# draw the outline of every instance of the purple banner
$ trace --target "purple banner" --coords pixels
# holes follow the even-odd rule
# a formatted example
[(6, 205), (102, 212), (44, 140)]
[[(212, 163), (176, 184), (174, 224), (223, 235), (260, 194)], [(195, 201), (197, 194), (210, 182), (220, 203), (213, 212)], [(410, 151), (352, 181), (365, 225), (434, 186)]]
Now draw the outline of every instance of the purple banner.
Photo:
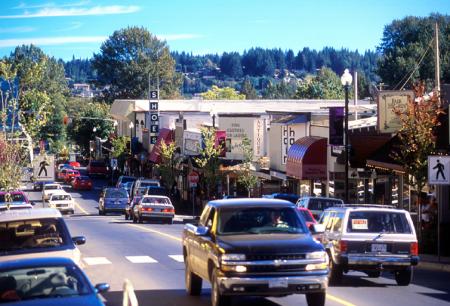
[(340, 146), (344, 145), (344, 107), (330, 107), (329, 110), (329, 145)]

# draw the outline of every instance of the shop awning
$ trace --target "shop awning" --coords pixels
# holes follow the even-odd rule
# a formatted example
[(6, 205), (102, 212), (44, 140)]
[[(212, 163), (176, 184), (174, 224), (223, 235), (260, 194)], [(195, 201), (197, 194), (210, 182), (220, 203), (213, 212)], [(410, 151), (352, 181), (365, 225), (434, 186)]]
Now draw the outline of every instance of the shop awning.
[(169, 144), (172, 140), (173, 142), (173, 131), (167, 128), (163, 128), (159, 130), (159, 132), (158, 137), (156, 143), (153, 147), (152, 151), (151, 151), (149, 156), (149, 160), (154, 163), (159, 163), (161, 162), (160, 151), (162, 141), (163, 141), (167, 144)]
[(400, 173), (404, 173), (405, 171), (402, 165), (392, 157), (394, 152), (400, 150), (399, 145), (400, 147), (400, 141), (398, 137), (394, 136), (387, 142), (375, 152), (367, 158), (366, 165), (370, 167), (376, 168), (382, 170), (399, 172)]
[(287, 154), (286, 175), (298, 179), (312, 180), (317, 179), (326, 179), (327, 177), (326, 173), (327, 169), (327, 138), (312, 136), (308, 136), (299, 139), (291, 146)]

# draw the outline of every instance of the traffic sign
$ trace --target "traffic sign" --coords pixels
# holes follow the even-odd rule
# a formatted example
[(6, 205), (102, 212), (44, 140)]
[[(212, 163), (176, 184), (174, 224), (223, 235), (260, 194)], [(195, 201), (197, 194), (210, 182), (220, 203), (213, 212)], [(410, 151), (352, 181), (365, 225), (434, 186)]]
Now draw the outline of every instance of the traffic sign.
[(428, 156), (428, 183), (431, 185), (450, 185), (450, 156)]
[(112, 170), (113, 169), (117, 169), (118, 165), (118, 163), (117, 159), (114, 158), (110, 160)]
[(197, 187), (197, 183), (199, 182), (199, 176), (197, 172), (193, 171), (191, 171), (188, 175), (188, 179), (189, 185), (192, 189), (193, 188)]
[(33, 176), (36, 182), (37, 181), (54, 181), (55, 179), (55, 174), (54, 155), (39, 155), (34, 158), (32, 163), (33, 165)]

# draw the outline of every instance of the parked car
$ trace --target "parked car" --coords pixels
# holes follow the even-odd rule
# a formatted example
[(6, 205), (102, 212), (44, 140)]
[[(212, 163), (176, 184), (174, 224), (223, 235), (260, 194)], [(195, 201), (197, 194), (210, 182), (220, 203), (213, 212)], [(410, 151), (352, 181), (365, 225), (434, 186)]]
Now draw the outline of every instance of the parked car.
[(317, 197), (305, 196), (307, 197), (302, 197), (297, 201), (296, 205), (299, 207), (303, 207), (309, 209), (312, 213), (315, 219), (318, 220), (323, 211), (328, 208), (333, 206), (340, 205), (344, 203), (343, 200), (335, 198), (325, 197)]
[(133, 206), (133, 222), (136, 223), (136, 222), (143, 223), (144, 220), (160, 220), (168, 224), (172, 224), (175, 213), (175, 210), (169, 198), (165, 196), (151, 195), (144, 195), (137, 204)]
[(121, 188), (105, 188), (102, 192), (100, 196), (99, 203), (99, 214), (104, 215), (110, 212), (116, 212), (125, 213), (126, 205), (130, 202), (128, 194), (125, 189)]
[(306, 208), (302, 207), (297, 207), (297, 209), (300, 213), (300, 214), (304, 219), (307, 226), (308, 228), (312, 227), (310, 226), (317, 223), (317, 222), (310, 210)]
[[(23, 191), (18, 190), (16, 191), (12, 191), (8, 192), (4, 191), (0, 191), (0, 210), (5, 209), (15, 209), (28, 208), (32, 208), (32, 205)], [(8, 201), (8, 197), (10, 198)]]
[(319, 222), (325, 226), (325, 231), (322, 236), (322, 241), (330, 257), (330, 281), (338, 283), (346, 272), (352, 270), (365, 272), (370, 277), (379, 277), (382, 271), (388, 271), (392, 272), (398, 285), (407, 286), (412, 281), (413, 267), (419, 263), (418, 250), (418, 243), (413, 222), (408, 212), (401, 209), (389, 208), (378, 205), (346, 205), (342, 207), (335, 207), (325, 210)]
[(45, 184), (42, 189), (42, 202), (48, 201), (48, 198), (49, 200), (51, 194), (60, 191), (64, 190), (63, 189), (61, 185), (57, 183), (51, 183), (49, 184)]
[(93, 286), (86, 275), (71, 259), (65, 258), (28, 258), (17, 260), (4, 262), (0, 262), (0, 303), (8, 303), (8, 305), (33, 305), (37, 306), (52, 305), (76, 305), (97, 306), (104, 305), (98, 294), (107, 291), (110, 286), (106, 283), (101, 283)]
[(65, 179), (64, 179), (66, 183), (70, 183), (75, 177), (79, 177), (81, 175), (79, 171), (77, 170), (67, 170), (66, 174)]
[[(211, 282), (211, 301), (213, 306), (226, 305), (232, 295), (279, 296), (294, 294), (305, 294), (308, 306), (325, 306), (326, 292), (328, 284), (328, 258), (323, 246), (314, 240), (294, 204), (284, 200), (257, 198), (259, 199), (235, 199), (210, 201), (204, 208), (198, 225), (187, 224), (183, 230), (182, 239), (185, 268), (185, 276), (186, 290), (189, 295), (200, 295), (202, 287), (202, 280)], [(317, 223), (314, 228), (318, 233), (324, 228)]]
[(87, 176), (78, 176), (80, 177), (76, 177), (71, 181), (71, 185), (74, 190), (91, 190), (93, 186), (93, 183), (91, 179)]
[(81, 255), (79, 249), (75, 246), (84, 244), (86, 240), (83, 236), (72, 237), (61, 214), (58, 210), (51, 208), (42, 208), (38, 209), (27, 209), (11, 211), (3, 211), (0, 215), (0, 262), (11, 260), (33, 257), (66, 257), (74, 260), (77, 264), (81, 264)]
[(102, 161), (90, 161), (87, 167), (87, 172), (89, 176), (100, 176), (107, 177), (109, 174), (109, 169), (106, 163)]
[(279, 199), (286, 200), (295, 204), (299, 198), (299, 195), (294, 194), (280, 193), (272, 193), (274, 194), (267, 195), (263, 195), (264, 199), (265, 198)]
[(75, 206), (74, 201), (71, 195), (64, 191), (63, 191), (51, 194), (48, 203), (48, 207), (57, 209), (62, 213), (67, 213), (74, 214), (74, 210)]
[(119, 188), (123, 187), (125, 183), (133, 182), (137, 180), (137, 178), (132, 176), (120, 176), (117, 181), (116, 183), (116, 187)]

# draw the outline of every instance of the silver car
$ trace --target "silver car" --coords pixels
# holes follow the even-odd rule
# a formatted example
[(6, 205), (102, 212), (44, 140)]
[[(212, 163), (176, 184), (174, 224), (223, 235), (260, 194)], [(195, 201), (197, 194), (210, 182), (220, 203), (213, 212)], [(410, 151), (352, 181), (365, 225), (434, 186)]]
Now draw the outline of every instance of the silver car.
[(161, 220), (166, 223), (171, 224), (173, 223), (173, 219), (175, 214), (175, 210), (169, 198), (165, 196), (151, 195), (146, 195), (141, 198), (138, 204), (134, 206), (133, 218), (133, 222), (143, 223), (144, 220)]

